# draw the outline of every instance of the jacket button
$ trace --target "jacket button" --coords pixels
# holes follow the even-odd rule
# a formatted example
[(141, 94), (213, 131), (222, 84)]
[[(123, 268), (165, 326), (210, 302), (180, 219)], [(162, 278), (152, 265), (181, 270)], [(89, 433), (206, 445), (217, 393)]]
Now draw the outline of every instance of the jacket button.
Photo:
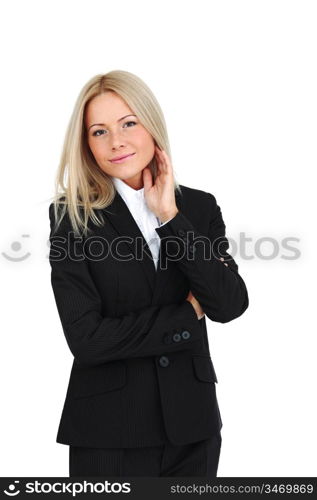
[(161, 356), (159, 360), (159, 362), (160, 366), (165, 367), (167, 367), (169, 364), (169, 359), (165, 356)]
[(182, 237), (184, 237), (186, 233), (185, 232), (183, 229), (179, 229), (178, 231), (178, 235)]
[(191, 335), (189, 331), (183, 331), (181, 335), (182, 335), (182, 338), (186, 340), (190, 338)]
[(175, 342), (179, 342), (181, 339), (181, 335), (179, 333), (175, 333), (173, 336), (173, 341)]

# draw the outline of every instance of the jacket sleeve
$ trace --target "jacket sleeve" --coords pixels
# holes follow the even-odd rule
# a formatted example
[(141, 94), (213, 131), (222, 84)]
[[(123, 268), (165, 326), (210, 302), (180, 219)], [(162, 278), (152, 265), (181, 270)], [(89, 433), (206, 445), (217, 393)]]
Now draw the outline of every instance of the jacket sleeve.
[[(120, 317), (106, 317), (102, 315), (102, 300), (90, 273), (89, 266), (86, 258), (80, 260), (72, 258), (72, 250), (76, 247), (76, 255), (85, 255), (82, 248), (84, 242), (82, 238), (75, 237), (71, 228), (69, 216), (65, 215), (58, 229), (53, 232), (55, 221), (53, 203), (49, 206), (50, 228), (50, 243), (49, 260), (51, 268), (51, 282), (58, 311), (67, 343), (75, 359), (80, 363), (95, 365), (114, 360), (157, 355), (178, 350), (190, 349), (193, 342), (199, 340), (202, 335), (202, 329), (195, 310), (189, 301), (161, 306), (149, 306)], [(174, 339), (174, 333), (181, 333)]]
[[(161, 239), (166, 239), (167, 258), (172, 258), (189, 280), (191, 291), (200, 304), (207, 317), (214, 321), (223, 323), (228, 322), (242, 315), (249, 305), (248, 293), (244, 282), (238, 272), (238, 266), (228, 252), (229, 243), (225, 235), (225, 226), (220, 208), (217, 204), (216, 198), (211, 194), (207, 192), (210, 218), (208, 237), (200, 234), (184, 214), (180, 211), (163, 226), (155, 229)], [(222, 256), (224, 261), (219, 260)]]

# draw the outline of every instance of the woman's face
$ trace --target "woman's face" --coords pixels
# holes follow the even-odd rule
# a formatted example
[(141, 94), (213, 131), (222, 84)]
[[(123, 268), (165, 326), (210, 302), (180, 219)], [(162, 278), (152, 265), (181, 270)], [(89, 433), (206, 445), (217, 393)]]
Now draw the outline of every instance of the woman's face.
[[(140, 122), (131, 109), (119, 95), (111, 91), (108, 91), (92, 99), (86, 107), (85, 122), (89, 147), (99, 167), (106, 173), (111, 176), (119, 178), (135, 189), (139, 189), (143, 187), (143, 182), (142, 171), (151, 161), (155, 153), (155, 143), (151, 135)], [(113, 158), (133, 154), (133, 156), (127, 158), (118, 163), (111, 161)]]

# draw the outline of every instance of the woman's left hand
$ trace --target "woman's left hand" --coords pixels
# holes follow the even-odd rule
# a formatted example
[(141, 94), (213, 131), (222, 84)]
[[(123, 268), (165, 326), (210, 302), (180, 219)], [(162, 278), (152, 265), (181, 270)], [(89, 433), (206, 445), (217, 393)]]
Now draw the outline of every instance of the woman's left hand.
[(153, 182), (151, 171), (149, 167), (144, 167), (143, 172), (144, 194), (146, 202), (150, 210), (163, 222), (174, 217), (177, 214), (178, 210), (175, 199), (174, 188), (174, 181), (172, 167), (169, 157), (165, 151), (155, 146), (155, 151), (158, 168), (158, 173), (154, 185)]
[(205, 314), (200, 304), (197, 300), (193, 295), (191, 291), (189, 291), (189, 293), (186, 299), (186, 300), (190, 302), (194, 308), (197, 315), (198, 320), (200, 320)]

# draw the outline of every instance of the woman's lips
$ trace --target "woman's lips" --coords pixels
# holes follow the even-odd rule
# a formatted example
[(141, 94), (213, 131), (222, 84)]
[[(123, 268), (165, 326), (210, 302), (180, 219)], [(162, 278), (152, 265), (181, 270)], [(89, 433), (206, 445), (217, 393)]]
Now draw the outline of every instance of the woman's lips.
[(113, 163), (121, 163), (127, 160), (132, 157), (135, 153), (134, 153), (132, 154), (131, 154), (120, 159), (116, 160), (110, 160), (112, 164)]

